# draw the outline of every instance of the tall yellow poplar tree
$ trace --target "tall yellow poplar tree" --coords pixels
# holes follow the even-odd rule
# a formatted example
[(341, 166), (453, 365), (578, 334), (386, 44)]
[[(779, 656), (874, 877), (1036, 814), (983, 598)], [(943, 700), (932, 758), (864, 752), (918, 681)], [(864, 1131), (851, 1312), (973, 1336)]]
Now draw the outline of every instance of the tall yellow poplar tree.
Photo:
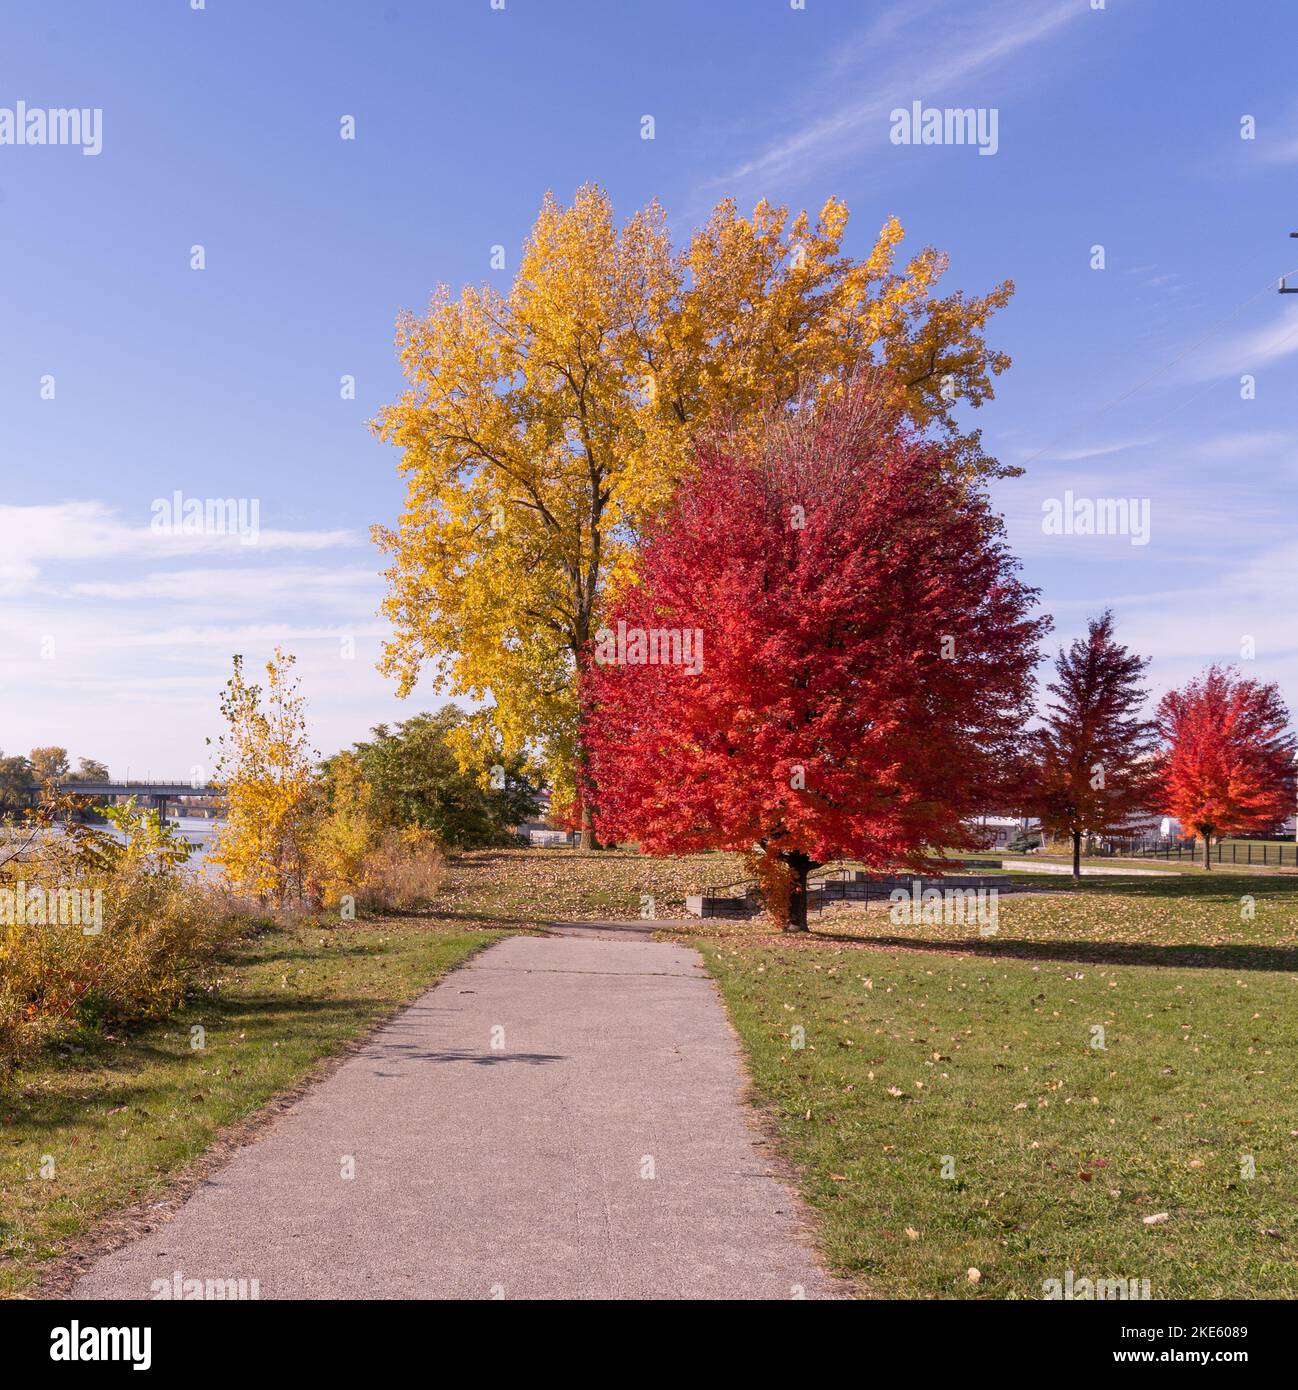
[(935, 294), (947, 260), (931, 248), (896, 267), (902, 226), (890, 219), (863, 261), (842, 253), (848, 208), (832, 198), (815, 219), (761, 202), (750, 219), (724, 200), (683, 250), (672, 251), (662, 208), (654, 201), (619, 229), (606, 193), (586, 185), (567, 208), (547, 194), (509, 294), (468, 287), (457, 299), (441, 286), (424, 315), (402, 315), (396, 341), (409, 388), (374, 421), (377, 435), (401, 449), (408, 496), (397, 528), (375, 527), (375, 538), (391, 559), (384, 610), (395, 628), (382, 664), (406, 695), (428, 666), (437, 689), (489, 703), (462, 731), (464, 762), (488, 749), (541, 750), (557, 803), (572, 795), (582, 751), (575, 671), (597, 629), (605, 590), (634, 573), (635, 536), (689, 472), (692, 440), (722, 424), (742, 430), (773, 408), (835, 390), (863, 363), (886, 369), (908, 417), (947, 436), (958, 466), (972, 475), (1003, 471), (953, 418), (957, 403), (980, 406), (1009, 360), (983, 343), (985, 321), (1013, 292), (1009, 281), (980, 297)]
[(313, 753), (308, 741), (303, 700), (292, 672), (295, 659), (278, 648), (266, 666), (266, 688), (247, 681), (241, 655), (233, 658), (233, 674), (222, 695), (221, 710), (227, 726), (220, 740), (214, 781), (223, 793), (227, 813), (212, 856), (234, 889), (283, 906), (303, 896), (313, 801)]

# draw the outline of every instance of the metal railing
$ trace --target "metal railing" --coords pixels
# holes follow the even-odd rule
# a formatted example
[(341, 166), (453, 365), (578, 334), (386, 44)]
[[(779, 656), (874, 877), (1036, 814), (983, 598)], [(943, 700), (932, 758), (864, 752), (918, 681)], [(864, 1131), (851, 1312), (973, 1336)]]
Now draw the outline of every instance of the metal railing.
[[(1248, 839), (1220, 841), (1211, 847), (1210, 855), (1212, 863), (1264, 867), (1298, 867), (1298, 843), (1287, 840)], [(1111, 840), (1094, 848), (1094, 853), (1102, 857), (1151, 858), (1190, 863), (1201, 862), (1203, 857), (1202, 842), (1192, 838), (1152, 840)]]

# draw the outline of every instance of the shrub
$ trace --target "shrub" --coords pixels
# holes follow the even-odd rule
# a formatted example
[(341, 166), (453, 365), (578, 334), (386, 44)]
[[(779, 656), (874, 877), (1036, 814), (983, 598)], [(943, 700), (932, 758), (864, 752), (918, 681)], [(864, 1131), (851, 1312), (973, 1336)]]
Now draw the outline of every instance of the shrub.
[(400, 831), (389, 831), (365, 857), (357, 905), (363, 910), (371, 912), (412, 911), (426, 906), (436, 895), (445, 879), (445, 858), (436, 837), (416, 827), (408, 827)]
[(327, 908), (337, 907), (346, 896), (356, 897), (358, 889), (363, 890), (367, 875), (366, 862), (381, 840), (382, 832), (372, 810), (372, 789), (365, 780), (359, 761), (351, 754), (341, 753), (330, 764), (321, 791), (323, 805), (308, 837), (307, 846), (309, 896)]
[(201, 981), (216, 951), (236, 933), (240, 925), (214, 893), (180, 868), (184, 849), (154, 813), (138, 816), (130, 806), (109, 813), (126, 832), (125, 844), (85, 827), (72, 827), (66, 835), (25, 836), (17, 851), (0, 856), (0, 1072), (9, 1071), (38, 1048), (78, 1025), (146, 1020), (168, 1016)]

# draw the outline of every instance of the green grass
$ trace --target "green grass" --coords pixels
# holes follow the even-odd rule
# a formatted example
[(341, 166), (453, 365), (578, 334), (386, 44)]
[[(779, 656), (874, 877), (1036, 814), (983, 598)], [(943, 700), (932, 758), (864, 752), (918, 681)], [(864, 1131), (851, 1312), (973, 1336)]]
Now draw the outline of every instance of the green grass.
[[(252, 1114), (275, 1095), (303, 1079), (318, 1063), (504, 932), (484, 928), (438, 929), (417, 918), (401, 918), (344, 929), (276, 928), (246, 939), (233, 949), (214, 987), (165, 1024), (107, 1036), (86, 1032), (23, 1071), (0, 1092), (0, 1297), (33, 1289), (44, 1265), (108, 1213), (165, 1189), (169, 1178), (203, 1153), (224, 1128)], [(205, 1029), (204, 1049), (191, 1048), (191, 1028)]]
[(893, 922), (887, 905), (836, 905), (812, 922), (819, 934), (876, 945), (914, 945), (931, 950), (959, 949), (991, 957), (1017, 955), (1039, 960), (1094, 961), (1156, 965), (1218, 965), (1235, 969), (1298, 970), (1298, 878), (1224, 873), (1164, 878), (1087, 878), (1079, 888), (1057, 880), (1043, 893), (1006, 893), (999, 895), (997, 934), (981, 939), (977, 925), (931, 925)]
[[(764, 1104), (818, 1218), (820, 1243), (831, 1264), (882, 1297), (1040, 1298), (1045, 1279), (1149, 1278), (1153, 1297), (1297, 1297), (1298, 1272), (1298, 958), (1293, 951), (1298, 892), (1271, 885), (1251, 922), (1242, 923), (1233, 885), (1177, 880), (1106, 885), (1102, 891), (1001, 900), (1001, 940), (954, 942), (951, 928), (905, 928), (934, 938), (898, 949), (824, 933), (800, 942), (720, 936), (699, 941), (749, 1055), (757, 1100)], [(1166, 961), (1234, 959), (1235, 968), (1175, 968)], [(792, 1047), (794, 1025), (805, 1029), (805, 1048)], [(1096, 1024), (1104, 1028), (1104, 1050), (1091, 1046)], [(954, 1177), (941, 1176), (945, 1156), (954, 1161)], [(1021, 945), (1038, 959), (1009, 958)], [(1240, 1175), (1249, 1156), (1257, 1176)]]

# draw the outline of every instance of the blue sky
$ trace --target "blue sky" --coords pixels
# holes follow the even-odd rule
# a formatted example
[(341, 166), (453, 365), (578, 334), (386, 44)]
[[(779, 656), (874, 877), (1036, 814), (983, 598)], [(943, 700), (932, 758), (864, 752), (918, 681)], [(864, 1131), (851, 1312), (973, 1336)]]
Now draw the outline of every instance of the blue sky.
[[(988, 334), (1015, 362), (977, 418), (990, 451), (1029, 470), (994, 493), (1061, 640), (1111, 602), (1124, 640), (1152, 657), (1159, 690), (1254, 643), (1248, 674), (1278, 681), (1297, 704), (1298, 299), (1273, 292), (1279, 274), (1298, 269), (1298, 8), (1284, 0), (1106, 0), (908, 0), (904, 3), (766, 0), (538, 0), (345, 3), (340, 0), (78, 2), (6, 7), (0, 107), (102, 107), (102, 149), (0, 145), (0, 251), (5, 263), (0, 375), (0, 749), (59, 743), (133, 775), (179, 775), (205, 763), (232, 651), (259, 663), (277, 642), (297, 653), (317, 746), (327, 752), (433, 700), (422, 692), (401, 703), (374, 668), (384, 631), (371, 522), (393, 520), (401, 497), (394, 452), (371, 439), (365, 423), (401, 386), (392, 348), (396, 312), (423, 306), (436, 283), (507, 282), (545, 190), (567, 200), (583, 180), (603, 183), (626, 216), (657, 195), (682, 238), (723, 194), (816, 208), (833, 193), (851, 206), (850, 249), (863, 254), (886, 216), (901, 217), (912, 249), (930, 242), (950, 252), (949, 286), (978, 292), (1009, 276), (1019, 289)], [(258, 499), (260, 542), (154, 534), (151, 504), (174, 493)], [(998, 151), (890, 143), (890, 111), (912, 104), (997, 109)], [(1148, 500), (1150, 538), (1044, 534), (1041, 505), (1066, 495)], [(488, 267), (495, 243), (508, 248), (505, 272)], [(341, 116), (355, 116), (356, 140), (339, 139)], [(356, 377), (356, 400), (339, 399), (343, 374)], [(655, 116), (656, 139), (640, 139), (642, 115)], [(205, 247), (206, 269), (190, 269), (192, 245)]]

